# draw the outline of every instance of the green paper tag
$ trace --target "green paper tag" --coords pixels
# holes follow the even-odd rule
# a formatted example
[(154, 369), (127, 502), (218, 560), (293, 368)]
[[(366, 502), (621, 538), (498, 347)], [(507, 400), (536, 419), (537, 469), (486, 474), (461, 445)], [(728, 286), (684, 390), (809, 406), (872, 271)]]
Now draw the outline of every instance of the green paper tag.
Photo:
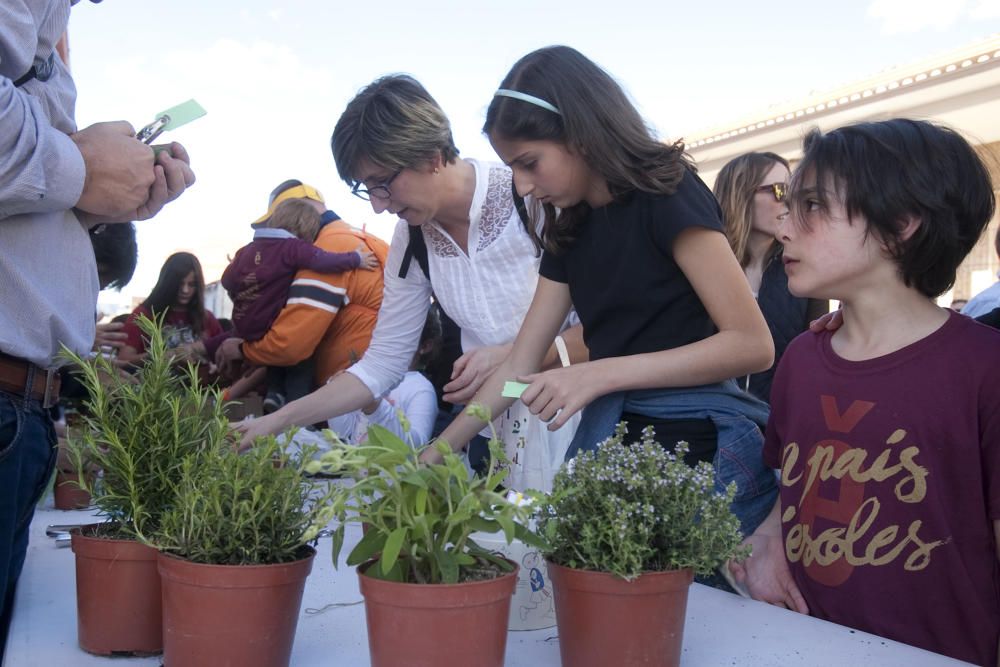
[(506, 381), (502, 392), (502, 396), (508, 398), (520, 398), (522, 394), (529, 385), (524, 383), (512, 381)]
[(207, 113), (205, 109), (193, 99), (185, 102), (160, 113), (155, 117), (160, 118), (166, 116), (169, 118), (163, 129), (164, 131), (173, 130), (203, 116)]

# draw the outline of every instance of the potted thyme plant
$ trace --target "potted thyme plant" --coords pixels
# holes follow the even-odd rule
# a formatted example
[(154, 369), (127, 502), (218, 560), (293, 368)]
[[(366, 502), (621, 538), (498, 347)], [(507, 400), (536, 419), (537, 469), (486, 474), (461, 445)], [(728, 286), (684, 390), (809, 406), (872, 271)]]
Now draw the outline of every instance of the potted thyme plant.
[[(149, 339), (147, 359), (133, 379), (121, 376), (112, 362), (101, 356), (86, 360), (67, 352), (88, 392), (81, 427), (70, 432), (67, 451), (80, 475), (81, 484), (92, 496), (95, 507), (108, 520), (73, 532), (71, 545), (76, 557), (78, 626), (79, 644), (85, 651), (106, 655), (114, 653), (154, 654), (162, 650), (160, 579), (156, 567), (156, 550), (149, 545), (158, 531), (163, 514), (172, 506), (184, 456), (218, 449), (227, 438), (228, 427), (217, 394), (199, 384), (197, 372), (190, 366), (185, 374), (176, 374), (158, 323), (142, 317), (139, 324)], [(103, 472), (97, 479), (89, 478), (85, 473), (93, 464)]]
[(240, 454), (227, 446), (209, 457), (193, 455), (183, 460), (176, 503), (164, 514), (158, 534), (159, 564), (163, 594), (164, 664), (168, 667), (215, 667), (223, 664), (244, 667), (277, 667), (288, 666), (305, 583), (316, 551), (308, 544), (328, 522), (332, 492), (326, 484), (303, 476), (305, 462), (312, 460), (314, 452), (306, 448), (296, 455), (287, 454), (273, 437), (260, 440), (248, 453)]
[(708, 573), (741, 550), (739, 523), (728, 508), (737, 489), (732, 484), (723, 495), (714, 490), (714, 472), (707, 462), (690, 468), (683, 460), (687, 443), (678, 443), (674, 453), (665, 450), (647, 429), (639, 442), (626, 446), (624, 424), (594, 452), (587, 452), (566, 463), (554, 479), (553, 492), (537, 506), (538, 530), (548, 543), (544, 550), (554, 591), (562, 664), (577, 667), (604, 665), (675, 665), (679, 663), (688, 589), (695, 573)]
[(503, 665), (510, 600), (516, 583), (517, 565), (485, 549), (472, 539), (473, 532), (503, 533), (508, 544), (515, 538), (536, 546), (540, 540), (524, 526), (531, 510), (508, 501), (501, 486), (507, 472), (500, 467), (503, 447), (495, 438), (491, 441), (488, 475), (471, 479), (462, 460), (444, 443), (433, 444), (443, 456), (442, 463), (426, 464), (419, 461), (419, 452), (382, 427), (372, 426), (367, 443), (352, 447), (333, 438), (331, 449), (309, 467), (312, 471), (338, 472), (353, 478), (353, 485), (338, 486), (331, 511), (341, 524), (333, 534), (333, 561), (336, 567), (344, 540), (344, 521), (355, 521), (366, 525), (366, 532), (347, 558), (347, 565), (357, 566), (361, 592), (365, 599), (370, 654), (373, 667), (408, 664), (433, 665), (443, 664), (497, 666)]

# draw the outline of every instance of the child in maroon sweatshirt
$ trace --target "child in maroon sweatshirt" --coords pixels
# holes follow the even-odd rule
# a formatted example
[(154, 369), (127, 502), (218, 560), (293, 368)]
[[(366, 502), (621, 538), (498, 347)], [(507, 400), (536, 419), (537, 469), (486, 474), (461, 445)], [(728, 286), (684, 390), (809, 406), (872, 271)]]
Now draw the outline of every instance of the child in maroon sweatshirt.
[[(203, 348), (193, 350), (214, 360), (216, 351), (223, 340), (234, 335), (248, 341), (258, 340), (264, 336), (285, 304), (289, 289), (296, 273), (303, 268), (323, 273), (339, 273), (359, 268), (371, 270), (379, 266), (376, 257), (361, 243), (354, 252), (342, 253), (325, 252), (312, 244), (320, 229), (320, 214), (309, 202), (299, 199), (291, 199), (280, 204), (262, 226), (255, 228), (254, 241), (238, 250), (220, 281), (234, 303), (232, 318), (234, 331), (203, 340)], [(287, 400), (292, 400), (312, 391), (313, 364), (311, 359), (289, 367), (269, 367), (268, 372), (268, 396), (265, 402), (265, 408), (277, 409)]]

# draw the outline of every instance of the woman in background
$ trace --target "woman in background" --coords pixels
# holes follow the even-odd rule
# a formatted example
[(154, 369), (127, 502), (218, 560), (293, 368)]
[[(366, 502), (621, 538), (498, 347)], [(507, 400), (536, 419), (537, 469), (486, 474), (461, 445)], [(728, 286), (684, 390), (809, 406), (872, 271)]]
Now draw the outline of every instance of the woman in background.
[(714, 193), (722, 208), (726, 236), (748, 280), (774, 340), (775, 352), (774, 364), (767, 370), (744, 377), (740, 384), (756, 397), (768, 402), (774, 371), (783, 352), (792, 339), (807, 330), (810, 322), (828, 311), (828, 301), (794, 297), (789, 292), (781, 255), (782, 246), (774, 237), (778, 225), (788, 214), (786, 196), (790, 174), (788, 162), (779, 155), (768, 152), (753, 152), (736, 157), (725, 165), (715, 180)]

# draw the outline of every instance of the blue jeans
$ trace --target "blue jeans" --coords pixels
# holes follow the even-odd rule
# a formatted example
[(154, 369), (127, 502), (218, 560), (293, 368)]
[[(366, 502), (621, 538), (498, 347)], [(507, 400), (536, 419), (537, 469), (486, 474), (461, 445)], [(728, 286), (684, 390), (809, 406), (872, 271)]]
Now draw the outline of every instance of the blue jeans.
[(0, 391), (0, 600), (4, 601), (0, 623), (0, 656), (5, 645), (16, 584), (22, 570), (27, 549), (29, 529), (36, 503), (42, 495), (49, 480), (56, 461), (56, 435), (50, 418), (37, 400), (26, 401), (20, 396)]

